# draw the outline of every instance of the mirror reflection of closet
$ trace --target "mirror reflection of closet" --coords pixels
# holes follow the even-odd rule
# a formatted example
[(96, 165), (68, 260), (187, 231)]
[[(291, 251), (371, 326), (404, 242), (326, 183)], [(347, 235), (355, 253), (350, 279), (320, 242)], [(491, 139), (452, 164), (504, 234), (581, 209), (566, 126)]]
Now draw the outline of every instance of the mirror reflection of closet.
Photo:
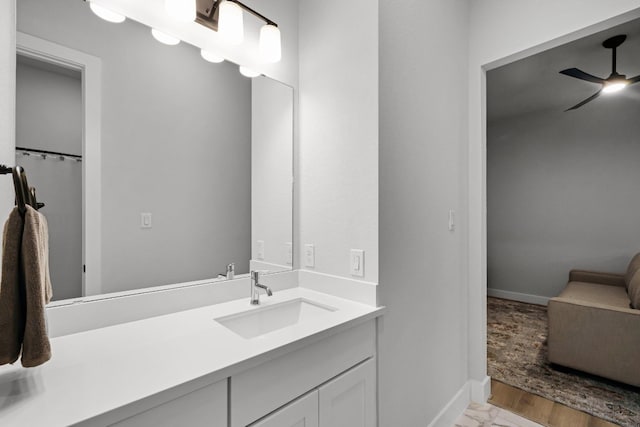
[(59, 300), (82, 295), (82, 114), (82, 84), (80, 72), (18, 54), (16, 70), (16, 155), (15, 164), (23, 167), (28, 174), (30, 185), (35, 187), (46, 205), (44, 212), (49, 224), (50, 272), (52, 282), (56, 284), (54, 299)]

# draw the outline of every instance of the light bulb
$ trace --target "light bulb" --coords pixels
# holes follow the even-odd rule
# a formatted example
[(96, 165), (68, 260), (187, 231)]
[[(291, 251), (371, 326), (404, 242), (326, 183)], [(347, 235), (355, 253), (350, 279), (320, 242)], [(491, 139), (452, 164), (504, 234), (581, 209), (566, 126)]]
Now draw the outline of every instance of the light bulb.
[(124, 15), (122, 15), (93, 2), (89, 3), (90, 8), (94, 14), (103, 19), (109, 22), (116, 23), (121, 23), (126, 19)]
[(151, 32), (154, 38), (158, 41), (164, 44), (169, 45), (176, 45), (180, 43), (180, 39), (165, 33), (161, 31), (154, 28), (152, 28)]
[(260, 29), (259, 48), (259, 53), (262, 60), (267, 63), (274, 63), (280, 61), (281, 57), (281, 39), (280, 30), (274, 25), (266, 24)]
[(244, 76), (250, 78), (258, 77), (261, 74), (245, 66), (240, 65), (239, 68), (240, 73)]
[(193, 22), (196, 18), (196, 0), (165, 0), (165, 10), (169, 15), (177, 20), (184, 22)]
[(613, 93), (618, 92), (624, 89), (628, 84), (629, 83), (625, 80), (618, 80), (606, 83), (602, 90), (605, 93)]
[(209, 62), (216, 63), (220, 63), (224, 61), (223, 57), (209, 50), (201, 49), (201, 57), (207, 61)]
[(243, 18), (242, 9), (236, 3), (225, 0), (219, 5), (218, 33), (228, 44), (237, 45), (243, 42), (244, 35), (243, 26)]

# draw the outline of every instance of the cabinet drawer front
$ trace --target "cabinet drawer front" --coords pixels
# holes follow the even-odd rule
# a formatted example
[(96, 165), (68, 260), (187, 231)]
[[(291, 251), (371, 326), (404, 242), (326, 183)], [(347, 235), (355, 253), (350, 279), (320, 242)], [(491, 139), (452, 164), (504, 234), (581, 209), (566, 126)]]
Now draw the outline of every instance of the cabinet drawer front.
[(190, 393), (173, 400), (121, 421), (112, 425), (119, 427), (173, 427), (177, 426), (210, 427), (227, 427), (227, 381), (221, 381)]
[(375, 321), (372, 320), (262, 364), (230, 378), (231, 384), (231, 427), (244, 427), (327, 381), (375, 354)]

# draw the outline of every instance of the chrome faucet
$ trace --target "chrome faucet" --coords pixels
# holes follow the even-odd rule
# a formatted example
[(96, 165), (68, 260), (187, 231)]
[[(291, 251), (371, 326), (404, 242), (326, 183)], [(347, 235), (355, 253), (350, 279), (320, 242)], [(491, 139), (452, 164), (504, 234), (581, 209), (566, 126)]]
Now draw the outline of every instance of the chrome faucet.
[(273, 295), (273, 294), (270, 288), (260, 283), (260, 271), (251, 271), (251, 299), (250, 301), (251, 305), (256, 305), (260, 304), (259, 297), (259, 288), (264, 289), (269, 297)]
[(234, 279), (235, 273), (235, 264), (233, 263), (231, 263), (227, 265), (226, 270), (226, 278), (227, 280), (231, 280)]

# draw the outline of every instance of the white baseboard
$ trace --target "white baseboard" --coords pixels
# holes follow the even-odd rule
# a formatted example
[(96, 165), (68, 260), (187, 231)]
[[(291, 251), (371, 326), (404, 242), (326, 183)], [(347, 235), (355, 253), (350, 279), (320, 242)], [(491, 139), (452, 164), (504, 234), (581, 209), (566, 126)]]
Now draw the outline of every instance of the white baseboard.
[(546, 306), (550, 298), (548, 297), (541, 296), (522, 293), (514, 292), (491, 288), (487, 288), (487, 294), (488, 296), (500, 298), (522, 302), (533, 304), (542, 305)]
[(471, 390), (471, 401), (482, 404), (486, 403), (489, 398), (491, 394), (491, 379), (489, 376), (485, 376), (485, 377), (482, 381), (474, 380), (470, 380)]
[(453, 426), (456, 420), (460, 417), (471, 401), (471, 381), (467, 381), (462, 387), (439, 413), (427, 427), (449, 427)]

